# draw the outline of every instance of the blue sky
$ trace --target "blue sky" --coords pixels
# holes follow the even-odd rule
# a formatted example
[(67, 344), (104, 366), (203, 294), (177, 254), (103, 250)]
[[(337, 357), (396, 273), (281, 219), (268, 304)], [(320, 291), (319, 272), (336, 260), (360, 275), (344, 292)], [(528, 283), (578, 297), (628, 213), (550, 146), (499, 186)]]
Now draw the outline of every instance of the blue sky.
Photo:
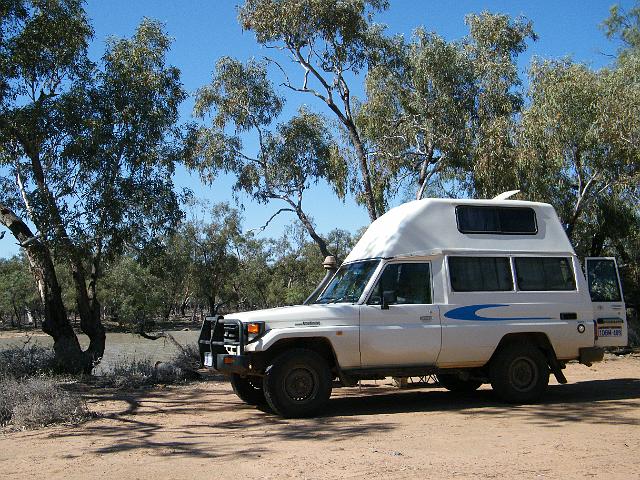
[[(532, 21), (539, 38), (520, 59), (520, 67), (523, 77), (532, 56), (556, 58), (568, 55), (595, 68), (608, 65), (617, 47), (607, 40), (598, 26), (607, 16), (609, 8), (614, 2), (628, 8), (631, 1), (595, 0), (549, 0), (511, 1), (391, 0), (389, 10), (377, 16), (376, 21), (387, 25), (390, 33), (408, 35), (417, 27), (422, 26), (451, 40), (463, 37), (468, 32), (463, 20), (466, 14), (485, 10), (524, 16)], [(89, 54), (96, 59), (102, 55), (106, 38), (113, 36), (130, 36), (144, 16), (160, 20), (175, 40), (168, 61), (182, 70), (182, 80), (187, 91), (193, 93), (210, 79), (215, 61), (222, 56), (232, 56), (243, 60), (273, 54), (256, 44), (251, 33), (242, 31), (236, 20), (236, 0), (201, 1), (191, 0), (88, 0), (86, 8), (96, 32)], [(336, 227), (354, 231), (369, 222), (365, 208), (356, 206), (352, 198), (343, 203), (335, 199), (326, 185), (318, 185), (308, 192), (304, 202), (315, 221), (320, 232), (327, 232)], [(174, 180), (178, 187), (187, 187), (208, 203), (231, 201), (232, 178), (222, 176), (211, 186), (202, 185), (196, 176), (179, 168)], [(277, 209), (277, 205), (257, 205), (244, 198), (245, 229), (260, 227)], [(286, 114), (290, 114), (303, 103), (323, 113), (327, 111), (307, 96), (288, 92)], [(294, 219), (285, 213), (272, 223), (262, 235), (277, 237)], [(0, 242), (0, 257), (11, 256), (19, 251), (9, 232)], [(181, 108), (183, 120), (190, 120), (193, 102), (190, 98)], [(361, 88), (355, 88), (356, 93), (361, 93)]]

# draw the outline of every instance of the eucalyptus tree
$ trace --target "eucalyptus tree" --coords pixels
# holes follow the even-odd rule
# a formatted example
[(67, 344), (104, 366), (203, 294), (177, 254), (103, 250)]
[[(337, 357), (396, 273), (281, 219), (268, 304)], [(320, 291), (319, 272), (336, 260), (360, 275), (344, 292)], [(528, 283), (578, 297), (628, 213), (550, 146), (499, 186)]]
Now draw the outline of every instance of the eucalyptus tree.
[(373, 146), (376, 163), (380, 166), (377, 175), (387, 175), (386, 188), (392, 192), (408, 178), (415, 187), (414, 196), (420, 200), (427, 189), (447, 178), (450, 170), (465, 166), (470, 152), (472, 138), (470, 127), (474, 112), (476, 89), (473, 66), (460, 42), (448, 42), (436, 34), (427, 32), (420, 28), (415, 33), (412, 41), (399, 47), (394, 61), (390, 63), (381, 63), (370, 70), (366, 78), (367, 101), (363, 105), (359, 118), (368, 139)]
[(465, 20), (469, 28), (469, 34), (465, 41), (465, 47), (473, 68), (477, 91), (473, 130), (474, 144), (471, 157), (472, 161), (467, 170), (470, 174), (467, 188), (477, 196), (486, 198), (513, 188), (518, 182), (516, 164), (515, 132), (519, 114), (524, 104), (524, 98), (517, 66), (517, 56), (526, 50), (528, 40), (536, 40), (537, 36), (533, 29), (532, 23), (524, 18), (513, 19), (507, 15), (484, 12), (480, 14), (469, 14)]
[(227, 304), (238, 299), (237, 292), (234, 288), (234, 280), (238, 273), (240, 265), (238, 250), (243, 241), (242, 229), (240, 212), (226, 203), (221, 203), (213, 206), (210, 212), (210, 220), (206, 222), (190, 222), (185, 225), (183, 233), (187, 238), (191, 239), (192, 249), (191, 255), (194, 296), (202, 300), (207, 305), (209, 314), (215, 314), (218, 304)]
[[(11, 232), (26, 254), (44, 306), (45, 318), (42, 329), (53, 337), (56, 354), (62, 366), (70, 370), (90, 371), (104, 353), (105, 333), (100, 318), (100, 303), (96, 294), (102, 262), (121, 251), (126, 244), (136, 249), (174, 224), (180, 214), (171, 179), (177, 154), (172, 135), (178, 116), (178, 105), (185, 97), (177, 69), (166, 65), (165, 56), (171, 43), (158, 23), (144, 19), (131, 39), (111, 39), (101, 60), (95, 64), (87, 57), (87, 47), (93, 33), (80, 0), (21, 0), (3, 3), (0, 42), (0, 68), (2, 72), (0, 115), (0, 163), (5, 173), (0, 191), (0, 220)], [(90, 339), (89, 348), (83, 352), (68, 319), (54, 263), (71, 271), (81, 329)]]
[[(236, 193), (245, 192), (258, 202), (265, 204), (273, 199), (283, 205), (265, 223), (263, 230), (274, 217), (284, 212), (293, 212), (325, 256), (330, 254), (325, 241), (316, 231), (312, 220), (303, 207), (304, 192), (312, 185), (323, 179), (335, 186), (334, 178), (341, 175), (340, 162), (336, 162), (336, 148), (322, 118), (303, 109), (286, 122), (274, 125), (282, 109), (284, 101), (276, 92), (268, 78), (265, 65), (255, 61), (244, 63), (224, 56), (217, 63), (211, 83), (201, 88), (196, 94), (195, 115), (201, 118), (211, 117), (211, 126), (194, 127), (190, 148), (191, 166), (199, 171), (205, 181), (211, 181), (219, 171), (234, 173), (237, 178), (233, 188)], [(254, 134), (257, 146), (254, 153), (243, 144), (243, 135)]]
[(20, 327), (22, 323), (22, 319), (30, 313), (37, 322), (39, 304), (38, 293), (30, 276), (28, 270), (26, 258), (22, 256), (15, 256), (9, 259), (0, 259), (0, 318), (4, 323), (6, 317), (9, 317), (11, 325)]
[[(595, 71), (584, 65), (565, 60), (533, 63), (530, 72), (531, 104), (523, 114), (521, 132), (521, 166), (528, 190), (539, 198), (553, 199), (570, 238), (575, 241), (575, 228), (588, 209), (596, 208), (597, 204), (607, 199), (626, 198), (628, 202), (637, 197), (640, 180), (640, 165), (638, 161), (638, 119), (640, 115), (640, 77), (622, 69)], [(622, 125), (624, 118), (629, 125)]]
[(640, 3), (636, 0), (635, 5), (627, 10), (623, 9), (619, 4), (615, 4), (610, 7), (610, 13), (608, 18), (603, 21), (602, 26), (608, 38), (614, 38), (621, 41), (622, 45), (619, 51), (619, 58), (624, 61), (629, 55), (637, 55), (640, 51)]
[[(382, 194), (376, 184), (376, 173), (372, 171), (371, 159), (361, 129), (357, 123), (357, 104), (352, 93), (354, 77), (365, 71), (383, 58), (390, 42), (383, 34), (383, 28), (372, 21), (372, 14), (387, 9), (387, 0), (248, 0), (239, 8), (239, 19), (243, 28), (254, 32), (258, 42), (282, 54), (279, 58), (270, 59), (280, 70), (284, 78), (283, 85), (290, 90), (310, 95), (325, 103), (343, 130), (347, 139), (347, 147), (342, 150), (350, 153), (358, 166), (359, 175), (347, 184), (353, 186), (358, 202), (365, 205), (372, 221), (383, 213)], [(297, 81), (288, 76), (283, 60), (293, 63), (300, 68), (301, 75)], [(337, 178), (341, 183), (345, 183), (343, 178)]]

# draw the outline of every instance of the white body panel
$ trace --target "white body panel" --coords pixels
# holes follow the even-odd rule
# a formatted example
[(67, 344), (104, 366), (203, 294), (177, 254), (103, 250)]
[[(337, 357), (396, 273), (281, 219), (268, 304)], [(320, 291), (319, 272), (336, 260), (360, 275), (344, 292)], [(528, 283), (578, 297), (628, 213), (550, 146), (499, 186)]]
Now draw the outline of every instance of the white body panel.
[(287, 338), (327, 338), (333, 347), (338, 363), (345, 368), (356, 368), (360, 366), (359, 335), (359, 306), (350, 304), (333, 304), (329, 305), (314, 305), (285, 307), (232, 314), (228, 318), (238, 319), (244, 322), (265, 321), (267, 333), (256, 341), (248, 344), (244, 350), (248, 352), (259, 351), (266, 351), (278, 341)]
[[(380, 261), (359, 299), (352, 303), (318, 304), (241, 313), (228, 316), (245, 322), (265, 321), (267, 333), (258, 340), (247, 344), (246, 352), (266, 351), (281, 339), (319, 337), (325, 338), (331, 343), (340, 367), (345, 369), (429, 365), (445, 368), (477, 367), (486, 364), (505, 335), (515, 333), (541, 333), (546, 335), (560, 360), (577, 359), (581, 348), (626, 343), (626, 320), (624, 327), (624, 338), (616, 338), (617, 343), (595, 342), (594, 310), (612, 309), (623, 319), (624, 304), (601, 306), (592, 304), (586, 281), (572, 247), (553, 208), (547, 204), (521, 201), (427, 199), (408, 203), (392, 209), (373, 223), (345, 260), (345, 264), (374, 258)], [(432, 304), (426, 305), (390, 305), (388, 309), (367, 303), (377, 279), (388, 263), (425, 262), (430, 263)], [(461, 205), (511, 207), (527, 207), (534, 210), (537, 226), (536, 234), (465, 234), (460, 232), (456, 220), (456, 207)], [(448, 260), (450, 256), (503, 257), (508, 259), (512, 276), (512, 290), (493, 292), (481, 291), (455, 292), (451, 284)], [(560, 291), (520, 291), (515, 266), (518, 257), (561, 257), (569, 260), (575, 280), (575, 289)]]
[[(515, 201), (425, 199), (406, 203), (392, 209), (373, 222), (347, 257), (345, 263), (367, 258), (385, 258), (428, 255), (435, 251), (448, 250), (472, 250), (517, 252), (573, 253), (573, 249), (552, 206), (547, 204), (531, 202)], [(532, 235), (461, 234), (457, 227), (455, 209), (459, 205), (489, 206), (529, 207), (535, 209), (538, 226), (538, 234)]]
[(381, 310), (380, 306), (368, 305), (362, 305), (360, 310), (361, 326), (360, 340), (361, 364), (363, 368), (395, 366), (406, 366), (435, 365), (441, 348), (441, 332), (440, 317), (438, 307), (434, 305), (391, 305), (388, 310)]

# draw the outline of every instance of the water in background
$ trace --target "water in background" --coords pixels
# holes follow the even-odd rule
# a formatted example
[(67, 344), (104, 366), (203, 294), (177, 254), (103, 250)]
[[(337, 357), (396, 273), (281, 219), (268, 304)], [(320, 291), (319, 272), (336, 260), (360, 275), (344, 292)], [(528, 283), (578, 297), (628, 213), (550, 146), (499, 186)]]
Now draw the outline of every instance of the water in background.
[[(176, 352), (177, 348), (169, 339), (163, 338), (156, 340), (149, 340), (135, 334), (127, 333), (107, 333), (105, 353), (102, 361), (94, 373), (98, 374), (102, 371), (107, 371), (115, 364), (122, 361), (136, 359), (140, 360), (148, 359), (153, 362), (169, 360)], [(14, 334), (10, 337), (0, 337), (0, 350), (12, 346), (22, 346), (28, 339), (30, 344), (36, 344), (46, 346), (53, 346), (53, 341), (51, 337), (40, 332), (36, 334), (26, 332)], [(199, 331), (192, 330), (188, 331), (168, 331), (180, 345), (197, 344)], [(85, 335), (79, 334), (78, 337), (83, 348), (87, 347), (89, 340)]]

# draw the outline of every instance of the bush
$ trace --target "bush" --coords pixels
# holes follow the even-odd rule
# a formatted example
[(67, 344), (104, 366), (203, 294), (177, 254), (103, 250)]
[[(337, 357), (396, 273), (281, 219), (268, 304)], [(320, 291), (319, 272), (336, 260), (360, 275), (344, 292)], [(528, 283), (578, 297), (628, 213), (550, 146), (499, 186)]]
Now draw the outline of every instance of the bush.
[(53, 378), (45, 377), (35, 377), (21, 380), (9, 376), (0, 379), (0, 425), (9, 425), (14, 428), (20, 429), (41, 427), (56, 423), (69, 423), (76, 424), (88, 418), (89, 414), (83, 399), (78, 395), (73, 394), (62, 389)]
[(184, 373), (191, 372), (195, 373), (199, 369), (201, 365), (200, 351), (197, 345), (191, 344), (184, 346), (180, 346), (178, 350), (171, 360), (171, 364), (178, 368)]
[(173, 384), (187, 381), (199, 377), (196, 371), (200, 362), (198, 348), (190, 346), (181, 348), (170, 361), (153, 363), (148, 359), (129, 359), (125, 357), (121, 358), (113, 367), (98, 378), (97, 383), (101, 386), (125, 389), (138, 388), (144, 386), (151, 386), (159, 384)]
[(0, 377), (5, 377), (24, 378), (39, 375), (52, 373), (55, 365), (54, 352), (49, 348), (36, 345), (25, 345), (21, 347), (9, 347), (0, 351)]

